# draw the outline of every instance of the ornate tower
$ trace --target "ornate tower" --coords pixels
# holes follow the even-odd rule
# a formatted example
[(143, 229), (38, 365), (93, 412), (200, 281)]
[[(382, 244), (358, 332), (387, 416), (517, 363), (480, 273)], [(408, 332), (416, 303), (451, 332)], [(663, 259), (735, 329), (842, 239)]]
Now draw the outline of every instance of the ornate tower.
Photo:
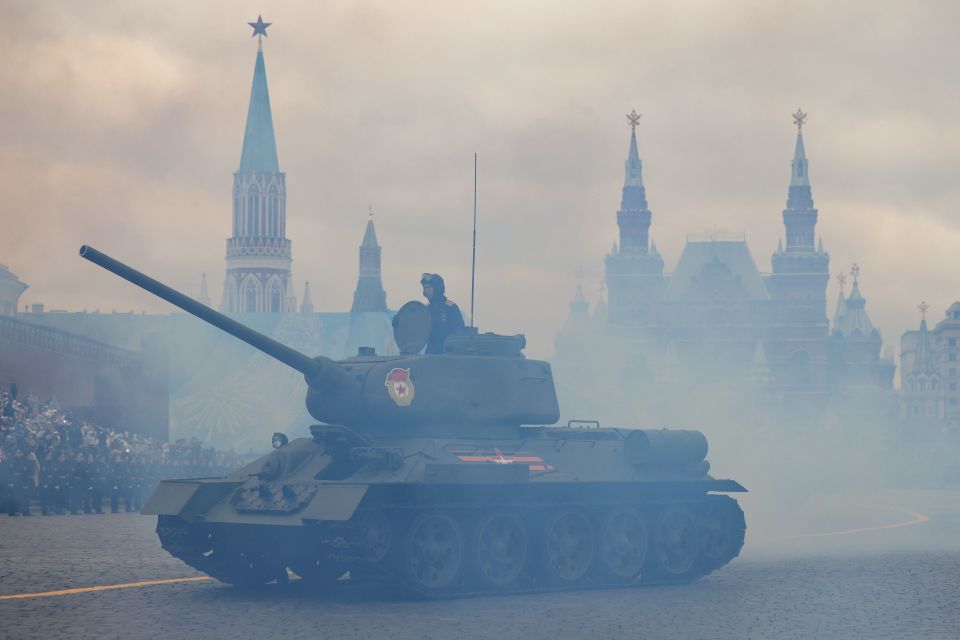
[(598, 346), (593, 331), (594, 327), (589, 314), (589, 304), (582, 291), (583, 270), (578, 268), (576, 274), (576, 289), (572, 300), (569, 304), (569, 313), (563, 326), (555, 338), (555, 349), (556, 353), (555, 366), (565, 385), (581, 385), (586, 383), (587, 372), (591, 370), (590, 362), (596, 359)]
[(371, 219), (368, 221), (362, 242), (359, 248), (359, 275), (351, 312), (382, 312), (387, 310), (386, 295), (382, 285), (381, 276), (381, 248), (378, 244), (371, 212)]
[(314, 307), (311, 296), (310, 292), (309, 281), (305, 282), (304, 292), (300, 309), (301, 313), (309, 314), (314, 313)]
[(627, 117), (631, 130), (631, 135), (627, 159), (625, 163), (625, 180), (622, 192), (620, 208), (617, 213), (620, 243), (618, 249), (616, 243), (605, 259), (605, 280), (609, 289), (608, 310), (610, 325), (635, 326), (649, 323), (654, 300), (661, 290), (663, 281), (663, 259), (649, 240), (649, 231), (652, 215), (648, 207), (642, 176), (642, 162), (639, 156), (635, 131), (641, 116), (633, 110)]
[(786, 249), (780, 246), (772, 257), (772, 282), (774, 295), (786, 304), (787, 324), (826, 325), (826, 289), (829, 279), (829, 254), (823, 250), (822, 243), (815, 244), (815, 229), (818, 213), (814, 206), (808, 172), (808, 162), (805, 153), (802, 130), (807, 115), (799, 110), (792, 116), (798, 128), (786, 209), (782, 212), (786, 235)]
[[(851, 293), (842, 303), (842, 307), (835, 316), (834, 327), (829, 343), (831, 366), (831, 374), (835, 382), (848, 387), (852, 385), (871, 385), (886, 390), (891, 389), (895, 370), (895, 363), (880, 356), (882, 341), (880, 333), (873, 325), (866, 310), (866, 299), (861, 293), (859, 280), (861, 268), (855, 263), (850, 270), (853, 280)], [(926, 326), (923, 322), (924, 331)]]
[[(831, 373), (841, 370), (839, 362), (831, 363), (828, 342), (829, 326), (826, 307), (826, 290), (829, 280), (829, 256), (814, 237), (818, 211), (814, 208), (802, 133), (806, 115), (799, 108), (793, 117), (797, 132), (787, 203), (782, 215), (786, 232), (786, 246), (780, 241), (772, 257), (772, 274), (766, 282), (774, 303), (774, 324), (769, 342), (765, 346), (773, 377), (773, 385), (787, 397), (801, 400), (810, 407), (821, 407), (820, 403), (807, 403), (815, 398), (825, 400), (831, 381)], [(843, 360), (838, 352), (837, 359)]]
[(261, 40), (269, 24), (258, 18), (257, 23), (249, 23), (260, 41), (256, 59), (239, 170), (234, 173), (233, 198), (232, 237), (227, 240), (226, 263), (226, 279), (221, 308), (226, 313), (274, 313), (296, 311), (296, 301), (291, 288), (292, 243), (285, 237), (286, 215), (285, 175), (279, 168)]
[(934, 344), (935, 338), (928, 330), (925, 315), (930, 306), (923, 302), (918, 306), (922, 317), (919, 331), (911, 332), (909, 353), (901, 353), (901, 361), (904, 365), (910, 359), (910, 366), (902, 368), (901, 403), (901, 417), (913, 426), (941, 423), (945, 417), (946, 397), (945, 389), (938, 366), (936, 350)]

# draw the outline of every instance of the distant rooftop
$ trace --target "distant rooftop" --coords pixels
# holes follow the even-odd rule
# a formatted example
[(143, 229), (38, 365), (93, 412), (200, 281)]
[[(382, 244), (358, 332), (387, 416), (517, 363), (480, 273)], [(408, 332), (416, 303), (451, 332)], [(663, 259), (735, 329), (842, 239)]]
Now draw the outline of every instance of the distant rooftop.
[(0, 279), (4, 280), (7, 284), (7, 286), (18, 288), (22, 291), (22, 290), (27, 288), (27, 285), (20, 280), (17, 275), (10, 271), (6, 265), (0, 263)]
[(685, 300), (713, 299), (719, 296), (724, 299), (769, 300), (770, 295), (745, 241), (745, 234), (722, 233), (690, 234), (688, 240), (664, 293), (665, 300)]
[(746, 242), (746, 234), (742, 232), (714, 231), (688, 233), (686, 238), (688, 243), (719, 242)]

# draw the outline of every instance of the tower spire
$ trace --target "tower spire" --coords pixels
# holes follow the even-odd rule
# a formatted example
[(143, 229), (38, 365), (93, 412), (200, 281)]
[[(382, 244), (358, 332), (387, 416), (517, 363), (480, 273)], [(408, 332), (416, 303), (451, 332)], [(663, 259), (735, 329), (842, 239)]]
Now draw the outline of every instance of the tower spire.
[(833, 321), (833, 327), (834, 331), (839, 331), (843, 322), (843, 318), (847, 310), (846, 299), (844, 289), (845, 283), (847, 278), (845, 274), (841, 273), (836, 278), (839, 284), (839, 291)]
[(794, 156), (791, 162), (791, 178), (788, 190), (787, 206), (783, 213), (787, 239), (786, 248), (787, 253), (801, 252), (810, 253), (815, 252), (815, 227), (817, 220), (817, 211), (814, 206), (808, 172), (808, 164), (803, 141), (802, 129), (808, 115), (798, 109), (792, 116), (797, 127), (797, 133)]
[[(785, 244), (779, 245), (772, 258), (773, 281), (776, 294), (787, 305), (794, 320), (821, 324), (827, 327), (826, 291), (829, 280), (829, 256), (816, 236), (817, 210), (814, 206), (802, 131), (807, 119), (806, 113), (799, 109), (791, 115), (797, 130), (786, 207), (782, 213), (785, 230)], [(834, 321), (835, 326), (839, 315), (846, 314), (846, 309), (841, 292)]]
[[(239, 172), (259, 171), (264, 172), (279, 172), (276, 145), (262, 45), (262, 40), (258, 47), (249, 103)], [(271, 23), (264, 23), (260, 17), (257, 22), (262, 25), (262, 29), (258, 29), (257, 23), (249, 23), (255, 30), (254, 35), (266, 35), (266, 28)]]
[(622, 194), (620, 209), (617, 214), (618, 224), (620, 228), (620, 253), (649, 254), (649, 230), (652, 215), (648, 208), (642, 176), (642, 162), (639, 156), (636, 135), (636, 130), (641, 116), (633, 109), (626, 117), (631, 130), (631, 134), (625, 168), (625, 178)]
[(582, 283), (584, 272), (582, 267), (578, 267), (576, 271), (576, 288), (573, 300), (570, 304), (571, 312), (582, 313), (586, 313), (589, 305), (583, 293), (582, 287)]
[(309, 281), (306, 281), (305, 284), (304, 292), (300, 309), (301, 313), (314, 313), (314, 308), (310, 291), (310, 285)]
[(860, 268), (858, 264), (854, 263), (851, 268), (851, 274), (853, 278), (851, 293), (846, 300), (845, 312), (840, 324), (841, 331), (847, 338), (857, 334), (864, 337), (872, 336), (875, 329), (865, 309), (866, 301), (860, 290), (859, 284)]
[(351, 312), (379, 312), (387, 310), (386, 295), (382, 285), (381, 272), (381, 248), (378, 243), (373, 218), (372, 205), (368, 210), (368, 219), (362, 241), (359, 250), (359, 275)]
[[(642, 162), (639, 156), (636, 135), (636, 127), (638, 126), (641, 116), (634, 109), (626, 116), (631, 129), (631, 136), (627, 159), (625, 163), (625, 179), (624, 186), (625, 192), (628, 187), (636, 187), (643, 188), (642, 171)], [(645, 199), (642, 205), (646, 206)]]
[(934, 351), (929, 334), (926, 319), (926, 313), (930, 306), (923, 300), (918, 307), (922, 316), (918, 337), (918, 342), (915, 352), (913, 366), (913, 373), (918, 374), (932, 375), (936, 372)]
[(253, 29), (258, 43), (239, 168), (234, 174), (232, 235), (227, 241), (227, 274), (221, 308), (228, 313), (276, 313), (296, 311), (296, 300), (292, 290), (291, 277), (292, 255), (290, 242), (286, 237), (286, 199), (285, 176), (279, 168), (262, 44), (269, 23), (265, 23), (259, 15), (256, 23), (248, 23)]
[[(788, 208), (799, 208), (801, 205), (806, 208), (812, 208), (813, 203), (809, 188), (810, 184), (808, 172), (808, 162), (805, 152), (802, 129), (808, 115), (799, 109), (792, 116), (797, 127), (797, 132), (794, 155), (791, 165), (792, 169), (791, 173), (790, 192), (788, 202)], [(793, 200), (795, 195), (799, 196), (794, 204), (790, 204), (789, 200)], [(795, 187), (806, 187), (806, 189), (795, 189)]]
[[(368, 220), (363, 238), (361, 244), (361, 249), (377, 249), (379, 252), (379, 247), (375, 230), (373, 218), (374, 214), (372, 208), (372, 204), (368, 209)], [(380, 276), (379, 269), (379, 260), (378, 258), (376, 268), (376, 275)]]
[(650, 239), (652, 215), (648, 205), (642, 171), (642, 162), (638, 150), (636, 130), (642, 116), (635, 110), (625, 115), (631, 131), (625, 167), (625, 176), (620, 205), (616, 217), (619, 233), (619, 245), (614, 241), (612, 251), (605, 259), (604, 279), (609, 289), (606, 313), (610, 324), (615, 325), (633, 324), (646, 319), (652, 308), (650, 304), (658, 294), (663, 280), (663, 260)]

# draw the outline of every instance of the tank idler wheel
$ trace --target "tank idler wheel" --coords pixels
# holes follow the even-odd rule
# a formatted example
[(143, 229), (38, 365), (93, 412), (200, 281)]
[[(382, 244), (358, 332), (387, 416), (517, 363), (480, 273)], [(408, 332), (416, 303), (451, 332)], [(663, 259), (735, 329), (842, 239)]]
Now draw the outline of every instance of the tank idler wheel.
[(521, 520), (516, 515), (506, 512), (495, 512), (482, 518), (478, 524), (474, 550), (475, 573), (482, 586), (495, 589), (504, 589), (515, 585), (524, 573), (527, 559), (527, 537), (526, 530)]
[(600, 559), (599, 565), (604, 577), (623, 582), (628, 582), (638, 578), (646, 560), (650, 544), (650, 534), (646, 519), (637, 510), (630, 508), (616, 508), (607, 513), (603, 520), (601, 527), (599, 551)]
[(463, 539), (460, 526), (454, 518), (444, 513), (431, 512), (418, 515), (409, 525), (403, 557), (407, 577), (414, 588), (427, 594), (436, 593), (452, 592), (461, 574), (463, 563), (464, 550)]
[(694, 567), (699, 555), (699, 531), (694, 517), (688, 508), (677, 506), (666, 508), (658, 517), (654, 530), (654, 551), (653, 556), (654, 568), (661, 577), (669, 579), (681, 579), (687, 576)]
[(743, 512), (734, 500), (712, 501), (706, 507), (700, 518), (700, 548), (703, 555), (713, 565), (722, 565), (738, 555), (744, 541), (745, 523)]
[(577, 511), (560, 511), (548, 519), (545, 531), (545, 569), (547, 580), (555, 584), (573, 584), (585, 576), (591, 567), (593, 560), (595, 543), (593, 529), (585, 515)]

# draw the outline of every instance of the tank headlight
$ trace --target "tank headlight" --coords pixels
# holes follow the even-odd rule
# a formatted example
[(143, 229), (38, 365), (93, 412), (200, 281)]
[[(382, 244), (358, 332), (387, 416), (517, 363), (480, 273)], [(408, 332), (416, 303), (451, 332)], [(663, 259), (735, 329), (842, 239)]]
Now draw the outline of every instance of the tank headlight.
[(288, 444), (289, 440), (285, 434), (281, 432), (275, 432), (272, 437), (272, 444), (273, 448), (277, 449), (282, 447)]

